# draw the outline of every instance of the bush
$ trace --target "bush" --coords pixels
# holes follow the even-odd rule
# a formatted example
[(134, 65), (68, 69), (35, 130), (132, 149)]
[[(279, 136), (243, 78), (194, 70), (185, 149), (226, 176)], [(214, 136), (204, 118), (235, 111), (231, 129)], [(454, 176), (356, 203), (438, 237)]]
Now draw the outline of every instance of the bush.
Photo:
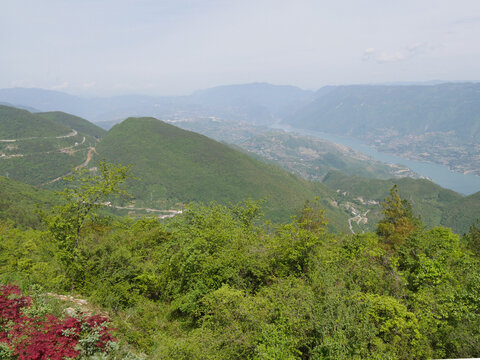
[(0, 359), (13, 357), (20, 360), (37, 359), (61, 360), (68, 357), (73, 359), (98, 353), (107, 353), (116, 347), (116, 340), (112, 334), (112, 330), (106, 317), (99, 315), (90, 316), (80, 313), (60, 319), (49, 313), (44, 315), (32, 310), (32, 298), (22, 295), (19, 287), (12, 285), (0, 286)]

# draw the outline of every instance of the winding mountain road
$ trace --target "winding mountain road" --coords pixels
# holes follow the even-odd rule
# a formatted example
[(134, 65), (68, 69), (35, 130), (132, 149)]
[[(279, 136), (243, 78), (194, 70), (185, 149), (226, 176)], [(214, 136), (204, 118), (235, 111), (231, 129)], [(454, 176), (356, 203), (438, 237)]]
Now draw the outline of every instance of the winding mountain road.
[(47, 137), (30, 137), (26, 138), (8, 139), (0, 139), (0, 142), (14, 142), (26, 140), (39, 139), (49, 139), (54, 138), (58, 139), (72, 137), (77, 135), (78, 133), (76, 130), (72, 129), (73, 130), (69, 133), (68, 134), (54, 137), (53, 136)]

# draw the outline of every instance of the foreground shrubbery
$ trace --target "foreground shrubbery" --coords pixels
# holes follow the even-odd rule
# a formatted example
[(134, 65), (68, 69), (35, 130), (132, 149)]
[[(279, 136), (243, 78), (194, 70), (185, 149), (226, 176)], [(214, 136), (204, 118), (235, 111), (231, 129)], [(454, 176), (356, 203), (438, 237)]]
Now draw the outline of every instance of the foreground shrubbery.
[(5, 285), (0, 287), (0, 359), (7, 359), (12, 358), (22, 360), (40, 359), (59, 360), (66, 358), (84, 358), (99, 353), (107, 353), (116, 348), (116, 340), (112, 335), (108, 319), (100, 315), (89, 316), (80, 313), (75, 316), (68, 316), (61, 319), (54, 316), (45, 308), (33, 303), (31, 297), (23, 296), (18, 286)]
[[(315, 203), (309, 203), (291, 223), (276, 226), (264, 221), (258, 203), (248, 202), (234, 206), (192, 204), (183, 215), (162, 223), (154, 219), (122, 220), (90, 218), (69, 235), (69, 227), (51, 226), (43, 231), (20, 231), (6, 224), (0, 227), (0, 280), (24, 284), (39, 283), (50, 290), (79, 292), (110, 312), (120, 339), (152, 358), (183, 359), (404, 359), (471, 357), (480, 355), (480, 277), (478, 251), (478, 228), (462, 239), (445, 228), (425, 229), (419, 220), (414, 218), (408, 205), (394, 189), (384, 208), (385, 219), (378, 225), (378, 233), (351, 235), (331, 234), (325, 231), (323, 214)], [(68, 213), (64, 213), (49, 225), (69, 225)]]

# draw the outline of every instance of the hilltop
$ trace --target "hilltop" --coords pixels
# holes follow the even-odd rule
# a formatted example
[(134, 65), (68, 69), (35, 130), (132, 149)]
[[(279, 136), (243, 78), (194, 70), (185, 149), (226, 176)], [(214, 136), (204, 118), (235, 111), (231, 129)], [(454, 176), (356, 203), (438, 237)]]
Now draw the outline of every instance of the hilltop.
[(40, 116), (53, 121), (59, 124), (65, 125), (67, 128), (74, 129), (80, 132), (97, 138), (101, 138), (106, 132), (105, 130), (98, 126), (80, 117), (59, 111), (49, 112), (39, 113), (35, 114)]
[[(119, 124), (114, 126), (105, 136), (97, 147), (98, 159), (104, 159), (109, 162), (125, 164), (132, 164), (132, 173), (141, 179), (130, 183), (130, 190), (138, 202), (156, 207), (161, 206), (174, 206), (178, 203), (183, 204), (193, 201), (207, 202), (216, 201), (220, 203), (237, 202), (250, 198), (257, 200), (267, 198), (265, 208), (271, 218), (287, 218), (296, 209), (300, 209), (305, 200), (319, 196), (325, 200), (332, 192), (320, 183), (311, 183), (276, 166), (266, 164), (230, 147), (199, 134), (181, 129), (153, 118), (130, 118)], [(335, 226), (342, 222), (341, 218), (346, 215), (340, 210), (327, 205), (327, 212), (331, 213)]]
[(262, 161), (277, 164), (289, 171), (311, 181), (321, 181), (329, 170), (338, 170), (351, 175), (359, 175), (370, 178), (380, 178), (385, 179), (408, 176), (417, 177), (415, 173), (403, 166), (382, 163), (348, 147), (313, 137), (297, 133), (290, 133), (280, 129), (275, 129), (264, 126), (215, 118), (200, 118), (196, 119), (176, 120), (168, 121), (176, 126), (205, 135), (213, 139), (233, 145)]
[(0, 140), (20, 139), (35, 137), (53, 137), (65, 135), (72, 130), (56, 122), (31, 113), (28, 111), (7, 106), (0, 105)]

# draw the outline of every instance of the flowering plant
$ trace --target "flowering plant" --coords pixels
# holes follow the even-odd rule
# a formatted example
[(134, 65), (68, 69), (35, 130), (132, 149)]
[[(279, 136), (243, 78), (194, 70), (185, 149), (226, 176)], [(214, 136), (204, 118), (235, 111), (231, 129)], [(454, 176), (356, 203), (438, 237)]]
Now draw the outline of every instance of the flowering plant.
[(2, 285), (0, 289), (0, 359), (13, 358), (20, 360), (39, 360), (48, 359), (52, 360), (73, 359), (83, 356), (88, 356), (101, 352), (107, 352), (116, 347), (117, 340), (111, 333), (113, 329), (109, 327), (108, 319), (101, 315), (90, 316), (80, 312), (70, 316), (60, 319), (50, 314), (36, 315), (34, 311), (29, 311), (32, 306), (32, 298), (23, 295), (18, 287), (14, 285)]

